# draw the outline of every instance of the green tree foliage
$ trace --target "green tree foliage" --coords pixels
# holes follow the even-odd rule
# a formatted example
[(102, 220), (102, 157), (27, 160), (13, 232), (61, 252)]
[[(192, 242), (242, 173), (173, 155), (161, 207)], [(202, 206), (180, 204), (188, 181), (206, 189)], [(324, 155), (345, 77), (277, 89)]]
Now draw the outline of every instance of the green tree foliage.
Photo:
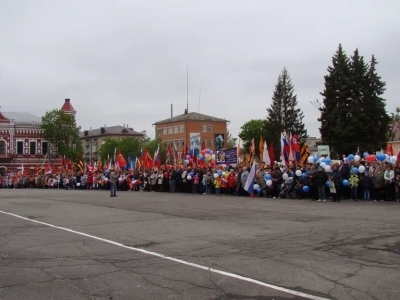
[(333, 152), (338, 155), (353, 153), (360, 147), (361, 151), (374, 151), (385, 146), (387, 135), (382, 133), (388, 132), (389, 117), (386, 112), (385, 107), (385, 101), (381, 96), (383, 95), (385, 84), (376, 73), (376, 62), (374, 56), (369, 66), (356, 49), (350, 59), (340, 44), (332, 59), (332, 66), (328, 66), (328, 75), (325, 76), (325, 90), (320, 94), (324, 97), (322, 103), (317, 102), (322, 116), (318, 119), (321, 123), (320, 131), (323, 144), (328, 144)]
[(238, 135), (243, 142), (243, 145), (246, 150), (247, 151), (250, 147), (251, 140), (254, 138), (255, 146), (257, 156), (259, 153), (259, 143), (261, 135), (264, 139), (267, 133), (266, 130), (266, 121), (261, 119), (252, 119), (244, 124), (241, 128), (239, 135)]
[(108, 156), (112, 160), (114, 156), (115, 149), (119, 150), (127, 160), (129, 156), (133, 159), (139, 156), (140, 150), (147, 150), (152, 158), (153, 157), (158, 146), (160, 146), (160, 150), (162, 161), (165, 161), (166, 151), (162, 142), (160, 139), (156, 140), (151, 140), (145, 143), (138, 139), (129, 137), (125, 137), (120, 140), (113, 138), (106, 138), (103, 143), (100, 147), (98, 151), (101, 160), (104, 161), (108, 159)]
[(119, 141), (117, 139), (106, 137), (103, 141), (101, 145), (98, 150), (98, 153), (101, 161), (104, 161), (108, 159), (108, 158), (112, 160), (114, 157), (114, 153), (116, 148), (117, 149), (119, 145)]
[(153, 139), (155, 140), (151, 140), (143, 144), (143, 150), (145, 150), (145, 149), (150, 153), (151, 157), (154, 157), (154, 155), (158, 147), (160, 147), (160, 152), (161, 162), (165, 162), (167, 153), (167, 149), (166, 149), (162, 140), (160, 139)]
[(227, 134), (226, 143), (226, 149), (230, 149), (235, 147), (236, 145), (235, 146), (235, 141), (232, 136), (230, 132), (228, 130)]
[(56, 148), (58, 154), (69, 158), (75, 160), (83, 154), (83, 148), (81, 140), (79, 138), (80, 127), (76, 126), (75, 116), (71, 114), (67, 114), (61, 110), (55, 109), (54, 110), (46, 112), (42, 118), (42, 122), (41, 127), (44, 131), (43, 136), (52, 146)]
[(291, 80), (290, 75), (286, 68), (284, 68), (278, 78), (273, 94), (271, 106), (267, 110), (267, 121), (265, 129), (270, 136), (270, 140), (266, 142), (272, 142), (276, 145), (280, 144), (281, 132), (296, 134), (300, 143), (304, 143), (307, 137), (307, 133), (303, 121), (304, 115), (301, 109), (297, 107), (298, 105), (297, 97), (294, 93), (294, 87)]

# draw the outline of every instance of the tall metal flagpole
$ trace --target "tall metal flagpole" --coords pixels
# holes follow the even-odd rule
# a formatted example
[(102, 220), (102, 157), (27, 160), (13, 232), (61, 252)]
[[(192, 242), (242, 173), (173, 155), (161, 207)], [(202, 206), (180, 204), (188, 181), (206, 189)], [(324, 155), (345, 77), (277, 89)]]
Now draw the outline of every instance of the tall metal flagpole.
[(188, 111), (188, 65), (187, 67), (187, 113)]

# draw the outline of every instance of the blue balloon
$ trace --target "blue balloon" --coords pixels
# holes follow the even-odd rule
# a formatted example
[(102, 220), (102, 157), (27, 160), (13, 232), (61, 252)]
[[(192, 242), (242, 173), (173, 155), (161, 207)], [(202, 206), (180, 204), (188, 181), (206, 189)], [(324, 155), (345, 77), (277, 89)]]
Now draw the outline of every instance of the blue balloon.
[(303, 186), (303, 191), (307, 193), (307, 191), (308, 193), (310, 189), (309, 186)]
[(364, 160), (369, 154), (368, 152), (364, 152), (363, 156)]
[(217, 172), (220, 177), (222, 175), (222, 171), (220, 170), (217, 171)]
[(324, 161), (327, 165), (330, 165), (331, 163), (331, 159), (329, 158), (325, 158)]
[(264, 178), (265, 178), (266, 181), (269, 180), (273, 179), (272, 178), (270, 174), (266, 174)]
[(351, 171), (352, 172), (356, 173), (357, 175), (359, 172), (359, 171), (357, 167), (353, 167)]
[(206, 153), (208, 154), (212, 151), (210, 149), (206, 149)]
[(186, 164), (189, 164), (189, 160), (185, 159), (187, 160), (184, 160), (185, 165)]
[(258, 194), (262, 194), (263, 190), (261, 187), (259, 188), (258, 188), (257, 192)]
[(327, 187), (331, 186), (330, 185), (329, 181), (327, 181), (326, 184)]
[(306, 173), (302, 173), (301, 178), (304, 179), (308, 176), (307, 175)]
[(386, 155), (381, 153), (376, 155), (376, 159), (379, 161), (384, 161), (386, 159)]
[(291, 172), (289, 177), (294, 177), (294, 172), (293, 171)]
[(315, 164), (318, 160), (318, 157), (317, 156), (313, 156), (313, 161)]
[(348, 180), (343, 180), (342, 184), (347, 187), (351, 184), (349, 182)]
[(354, 155), (353, 154), (349, 154), (347, 158), (348, 158), (349, 162), (350, 161), (354, 160)]
[(193, 179), (194, 175), (194, 172), (190, 172), (189, 174)]

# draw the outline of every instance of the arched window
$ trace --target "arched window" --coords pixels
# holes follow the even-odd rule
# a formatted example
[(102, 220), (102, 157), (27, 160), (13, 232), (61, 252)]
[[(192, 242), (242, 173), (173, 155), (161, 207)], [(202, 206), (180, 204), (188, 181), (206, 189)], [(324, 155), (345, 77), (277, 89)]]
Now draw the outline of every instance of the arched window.
[(0, 154), (6, 154), (6, 144), (4, 140), (0, 140)]

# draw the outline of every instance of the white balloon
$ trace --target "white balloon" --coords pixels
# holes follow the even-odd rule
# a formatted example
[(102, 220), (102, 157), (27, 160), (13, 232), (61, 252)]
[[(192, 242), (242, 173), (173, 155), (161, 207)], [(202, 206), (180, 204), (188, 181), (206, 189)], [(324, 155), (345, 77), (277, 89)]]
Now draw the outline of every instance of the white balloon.
[(319, 165), (324, 168), (327, 166), (325, 162), (323, 162)]
[(214, 178), (218, 178), (219, 176), (216, 172), (214, 175)]
[(363, 166), (359, 166), (359, 170), (358, 168), (359, 172), (360, 173), (364, 173), (365, 171), (365, 167)]
[(302, 174), (301, 170), (298, 170), (295, 172), (296, 176), (300, 177)]
[(187, 177), (187, 180), (191, 180), (192, 178), (189, 174)]
[(284, 173), (282, 177), (284, 180), (287, 180), (289, 177), (287, 173)]
[(260, 186), (258, 184), (254, 184), (254, 188), (253, 186), (254, 190), (258, 190)]
[(79, 187), (80, 185), (80, 183), (75, 184)]
[(313, 156), (309, 156), (308, 159), (308, 163), (313, 163), (314, 161)]
[(331, 169), (330, 165), (326, 165), (328, 166), (325, 166), (325, 170), (328, 174), (331, 170)]
[(361, 157), (359, 155), (355, 155), (354, 158), (355, 162), (356, 162), (360, 161)]
[(397, 162), (397, 157), (395, 156), (391, 156), (390, 159), (392, 162)]
[(267, 180), (266, 182), (267, 186), (271, 186), (272, 184), (272, 180)]

